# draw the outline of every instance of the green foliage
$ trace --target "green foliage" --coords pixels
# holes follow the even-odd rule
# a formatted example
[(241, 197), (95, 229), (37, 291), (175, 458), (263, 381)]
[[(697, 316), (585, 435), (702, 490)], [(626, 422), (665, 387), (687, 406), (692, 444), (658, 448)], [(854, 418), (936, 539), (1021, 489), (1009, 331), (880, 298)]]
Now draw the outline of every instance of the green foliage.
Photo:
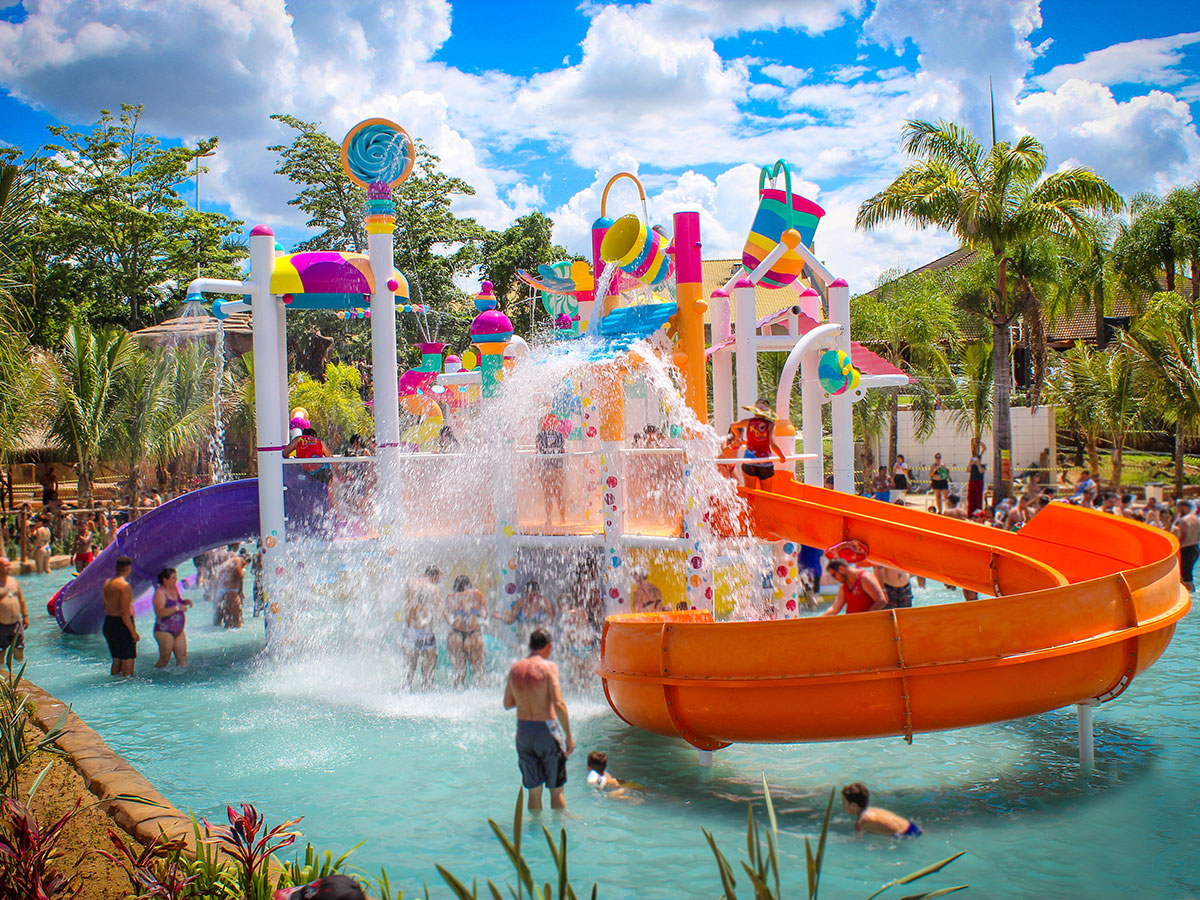
[[(764, 776), (763, 784), (768, 823), (767, 830), (761, 831), (757, 825), (752, 807), (748, 812), (747, 839), (747, 860), (740, 863), (750, 882), (754, 900), (779, 900), (782, 896), (780, 885), (778, 826), (770, 792)], [(815, 852), (807, 836), (805, 842), (808, 900), (817, 900), (827, 835), (833, 810), (835, 791), (831, 789)], [(701, 829), (716, 859), (722, 890), (722, 900), (737, 900), (737, 882), (733, 867), (718, 846), (711, 833)], [(888, 883), (870, 895), (866, 900), (872, 900), (893, 887), (910, 883), (938, 872), (962, 856), (963, 852), (959, 853)], [(966, 889), (965, 884), (906, 897), (902, 900), (927, 900)]]
[[(62, 733), (70, 709), (65, 710), (53, 726), (40, 738), (31, 744), (26, 738), (25, 727), (33, 704), (18, 691), (26, 668), (23, 664), (15, 674), (12, 669), (12, 648), (8, 647), (4, 655), (4, 671), (0, 677), (0, 798), (17, 798), (18, 774), (41, 752), (62, 756), (55, 743)], [(49, 767), (47, 767), (35, 782), (29, 793), (33, 795)]]
[(299, 818), (289, 820), (269, 828), (265, 819), (252, 804), (243, 803), (239, 811), (227, 805), (228, 825), (214, 827), (205, 820), (206, 842), (219, 845), (224, 852), (233, 859), (236, 866), (236, 881), (245, 900), (270, 900), (273, 892), (270, 882), (269, 862), (278, 851), (293, 844), (299, 833), (288, 829), (300, 822)]
[(324, 382), (299, 375), (290, 392), (289, 409), (300, 405), (309, 411), (311, 423), (328, 447), (335, 453), (354, 432), (364, 437), (373, 433), (373, 420), (360, 393), (362, 385), (360, 372), (352, 366), (330, 363), (326, 368)]
[(957, 345), (953, 363), (953, 373), (948, 390), (943, 389), (941, 393), (943, 401), (952, 411), (952, 417), (959, 433), (967, 432), (970, 436), (972, 452), (978, 452), (983, 432), (990, 428), (992, 417), (992, 372), (993, 358), (990, 338)]
[(1141, 193), (1134, 196), (1130, 204), (1131, 222), (1120, 227), (1114, 246), (1115, 263), (1122, 278), (1133, 293), (1153, 293), (1159, 289), (1158, 275), (1165, 274), (1167, 291), (1174, 291), (1179, 262), (1188, 254), (1183, 242), (1185, 227), (1180, 215), (1180, 204), (1149, 193)]
[[(489, 824), (513, 866), (517, 881), (516, 886), (506, 883), (505, 887), (514, 900), (522, 900), (527, 896), (532, 900), (577, 900), (577, 895), (568, 878), (568, 853), (566, 831), (561, 829), (558, 843), (543, 824), (542, 830), (554, 863), (554, 881), (545, 881), (540, 885), (535, 882), (531, 869), (521, 850), (524, 792), (523, 788), (519, 790), (514, 814), (511, 840), (495, 820), (489, 818)], [(459, 879), (442, 866), (437, 865), (438, 872), (450, 887), (458, 900), (479, 900), (478, 881), (473, 881), (470, 889)], [(505, 894), (489, 879), (486, 884), (492, 900), (501, 900)], [(593, 884), (590, 896), (592, 900), (598, 898), (598, 886)]]
[(211, 212), (196, 212), (181, 195), (181, 186), (195, 178), (194, 161), (217, 148), (218, 138), (203, 139), (196, 148), (162, 147), (157, 139), (140, 131), (141, 107), (124, 105), (118, 117), (104, 109), (91, 129), (78, 132), (66, 126), (50, 126), (52, 141), (33, 164), (39, 201), (33, 223), (20, 242), (26, 288), (16, 294), (40, 327), (34, 338), (44, 345), (55, 345), (69, 321), (88, 321), (94, 324), (125, 324), (132, 328), (160, 320), (183, 301), (186, 285), (196, 275), (198, 264), (212, 277), (235, 277), (246, 247), (233, 237), (242, 223)]
[[(516, 219), (506, 230), (489, 232), (482, 242), (482, 275), (492, 282), (496, 296), (510, 300), (527, 292), (516, 276), (517, 269), (536, 271), (536, 266), (577, 258), (563, 248), (552, 243), (553, 222), (541, 212), (532, 212)], [(535, 318), (548, 318), (539, 300), (534, 300)]]

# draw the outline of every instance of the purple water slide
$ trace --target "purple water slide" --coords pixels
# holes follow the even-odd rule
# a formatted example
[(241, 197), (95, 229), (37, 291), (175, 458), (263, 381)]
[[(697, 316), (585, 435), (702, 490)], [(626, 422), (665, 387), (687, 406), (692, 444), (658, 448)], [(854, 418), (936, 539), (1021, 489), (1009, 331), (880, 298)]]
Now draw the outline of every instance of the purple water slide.
[(56, 619), (63, 632), (75, 634), (99, 633), (104, 619), (101, 591), (104, 581), (113, 576), (117, 557), (127, 555), (134, 561), (129, 581), (136, 597), (154, 584), (157, 575), (163, 568), (174, 567), (210, 549), (255, 538), (259, 531), (258, 479), (246, 479), (207, 487), (184, 494), (121, 527), (114, 542), (104, 549), (85, 570), (58, 592), (54, 606)]

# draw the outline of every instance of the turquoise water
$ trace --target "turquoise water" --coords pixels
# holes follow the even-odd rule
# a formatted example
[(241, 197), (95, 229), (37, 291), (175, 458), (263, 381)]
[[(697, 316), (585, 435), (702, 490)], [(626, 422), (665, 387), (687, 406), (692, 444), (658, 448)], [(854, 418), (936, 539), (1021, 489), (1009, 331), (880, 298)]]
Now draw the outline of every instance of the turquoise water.
[[(1200, 869), (1194, 848), (1200, 789), (1200, 702), (1194, 661), (1200, 654), (1200, 628), (1192, 617), (1182, 622), (1164, 658), (1116, 701), (1096, 710), (1096, 767), (1086, 776), (1078, 768), (1074, 710), (944, 734), (919, 736), (911, 747), (899, 739), (811, 745), (733, 747), (717, 753), (712, 770), (697, 768), (695, 752), (682, 743), (631, 730), (610, 713), (599, 693), (568, 697), (581, 752), (571, 760), (567, 815), (547, 812), (539, 821), (568, 827), (574, 882), (600, 881), (602, 898), (718, 897), (716, 868), (700, 829), (710, 829), (735, 865), (744, 853), (746, 809), (761, 811), (761, 773), (765, 772), (779, 811), (787, 897), (804, 895), (804, 835), (816, 832), (830, 787), (859, 779), (871, 787), (874, 801), (919, 821), (926, 836), (910, 841), (858, 837), (840, 810), (831, 828), (822, 896), (860, 898), (895, 877), (963, 849), (966, 855), (928, 885), (971, 884), (970, 897), (1182, 898), (1200, 896)], [(519, 781), (512, 747), (513, 717), (501, 709), (499, 688), (407, 695), (399, 688), (399, 661), (385, 652), (374, 665), (275, 664), (260, 658), (261, 622), (252, 619), (240, 633), (215, 629), (203, 602), (189, 620), (189, 669), (155, 672), (149, 639), (140, 645), (139, 677), (121, 684), (110, 679), (103, 638), (61, 635), (43, 610), (62, 575), (22, 578), (33, 615), (28, 641), (28, 677), (63, 700), (180, 807), (208, 817), (222, 816), (225, 803), (253, 802), (273, 820), (303, 815), (302, 829), (313, 844), (339, 852), (367, 837), (353, 861), (373, 874), (382, 863), (409, 897), (427, 883), (434, 898), (451, 896), (433, 867), (440, 862), (461, 877), (506, 877), (503, 854), (485, 822), (489, 816), (509, 825)], [(611, 770), (646, 787), (633, 801), (598, 796), (586, 788), (583, 755), (592, 748), (608, 751)], [(537, 873), (550, 878), (544, 841), (532, 829), (526, 836)], [(918, 603), (950, 599), (940, 590), (918, 593)], [(507, 663), (508, 651), (493, 644), (496, 669)]]

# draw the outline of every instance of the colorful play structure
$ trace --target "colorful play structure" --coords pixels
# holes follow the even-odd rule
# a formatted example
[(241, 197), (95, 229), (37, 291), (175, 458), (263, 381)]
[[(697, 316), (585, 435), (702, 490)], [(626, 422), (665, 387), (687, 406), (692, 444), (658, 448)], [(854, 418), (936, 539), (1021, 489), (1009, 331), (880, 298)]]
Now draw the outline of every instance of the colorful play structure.
[[(1112, 700), (1161, 655), (1191, 603), (1179, 580), (1174, 537), (1129, 521), (1054, 503), (1016, 534), (859, 498), (854, 493), (852, 407), (871, 388), (905, 386), (907, 376), (850, 338), (850, 287), (818, 260), (811, 249), (823, 209), (793, 192), (786, 162), (762, 169), (757, 210), (738, 271), (707, 298), (702, 285), (699, 213), (676, 212), (669, 232), (649, 223), (642, 184), (627, 172), (606, 184), (592, 235), (593, 263), (562, 263), (519, 275), (537, 291), (556, 328), (550, 348), (586, 348), (586, 364), (556, 387), (548, 418), (562, 434), (571, 502), (559, 525), (547, 523), (521, 483), (480, 498), (466, 532), (487, 537), (486, 575), (500, 598), (517, 593), (521, 552), (568, 546), (593, 548), (608, 611), (599, 670), (609, 705), (629, 725), (688, 740), (708, 761), (712, 751), (736, 741), (787, 742), (903, 736), (1019, 717), (1077, 704), (1082, 755), (1090, 756), (1091, 706)], [(271, 622), (284, 624), (289, 600), (282, 586), (292, 542), (341, 537), (322, 517), (326, 492), (283, 457), (290, 423), (285, 318), (289, 309), (326, 310), (370, 322), (376, 451), (373, 461), (377, 516), (355, 539), (393, 557), (400, 537), (436, 530), (439, 512), (413, 493), (417, 469), (430, 457), (442, 425), (462, 424), (489, 404), (504, 403), (506, 382), (529, 350), (486, 281), (476, 295), (470, 347), (443, 358), (444, 344), (421, 342), (422, 363), (401, 374), (397, 362), (397, 314), (426, 315), (393, 265), (394, 189), (412, 171), (414, 143), (402, 127), (380, 118), (352, 128), (342, 147), (346, 174), (366, 190), (367, 255), (333, 252), (283, 253), (264, 224), (251, 230), (249, 276), (243, 281), (197, 278), (188, 294), (216, 294), (214, 316), (249, 307), (253, 316), (259, 478), (194, 491), (131, 523), (83, 574), (60, 591), (53, 608), (63, 630), (86, 634), (100, 629), (99, 586), (119, 552), (134, 557), (134, 590), (147, 586), (153, 573), (216, 545), (260, 536)], [(822, 548), (859, 541), (868, 559), (979, 592), (986, 600), (828, 618), (803, 617), (794, 601), (801, 547)], [(699, 467), (713, 468), (708, 372), (711, 363), (712, 428), (724, 436), (740, 409), (759, 404), (758, 361), (761, 353), (787, 354), (773, 404), (778, 452), (775, 475), (736, 488), (737, 510), (700, 494)], [(746, 583), (728, 575), (711, 539), (756, 539), (765, 549), (782, 618), (767, 621), (720, 621)], [(660, 409), (645, 378), (647, 353), (670, 364), (689, 421), (675, 424), (668, 446), (633, 446)], [(630, 613), (632, 562), (648, 571), (674, 612)], [(635, 182), (644, 215), (606, 216), (610, 190), (620, 178)], [(776, 312), (756, 319), (756, 286), (792, 293)], [(655, 479), (674, 485), (666, 501), (645, 502)], [(831, 459), (824, 459), (823, 405), (831, 404)], [(790, 398), (800, 379), (800, 432), (793, 426)], [(362, 458), (333, 458), (330, 463), (364, 465)], [(822, 488), (828, 461), (834, 490)], [(516, 436), (501, 436), (520, 455)]]

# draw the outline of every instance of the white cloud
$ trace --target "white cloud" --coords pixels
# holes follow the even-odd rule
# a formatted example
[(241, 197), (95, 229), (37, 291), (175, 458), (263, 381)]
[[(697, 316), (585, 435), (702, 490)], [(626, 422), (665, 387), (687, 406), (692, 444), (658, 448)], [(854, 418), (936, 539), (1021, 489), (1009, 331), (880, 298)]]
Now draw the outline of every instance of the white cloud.
[(1108, 87), (1073, 79), (1062, 84), (1057, 90), (1030, 94), (1015, 105), (1017, 125), (1042, 140), (1052, 163), (1090, 166), (1126, 195), (1145, 190), (1161, 191), (1195, 177), (1200, 159), (1200, 143), (1188, 104), (1158, 90), (1119, 103)]
[(1072, 79), (1111, 85), (1118, 84), (1175, 85), (1187, 77), (1177, 68), (1184, 61), (1183, 48), (1200, 42), (1200, 32), (1189, 32), (1164, 37), (1121, 42), (1102, 49), (1086, 53), (1081, 62), (1058, 65), (1035, 80), (1043, 87), (1053, 91)]

